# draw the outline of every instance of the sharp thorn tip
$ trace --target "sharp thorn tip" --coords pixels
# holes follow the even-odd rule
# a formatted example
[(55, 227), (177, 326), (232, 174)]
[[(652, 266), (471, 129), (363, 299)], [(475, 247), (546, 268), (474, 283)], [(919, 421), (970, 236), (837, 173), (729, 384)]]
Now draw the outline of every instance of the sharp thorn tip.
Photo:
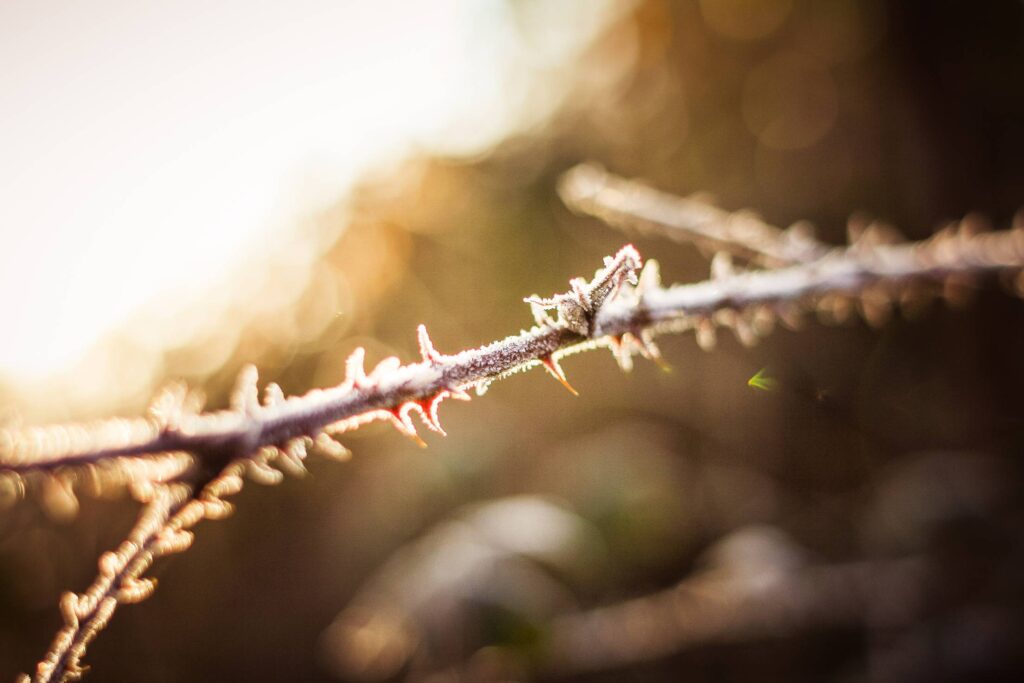
[(546, 356), (540, 359), (542, 363), (549, 373), (565, 387), (569, 392), (575, 396), (579, 396), (578, 391), (573, 388), (567, 380), (565, 375), (558, 363), (550, 356)]

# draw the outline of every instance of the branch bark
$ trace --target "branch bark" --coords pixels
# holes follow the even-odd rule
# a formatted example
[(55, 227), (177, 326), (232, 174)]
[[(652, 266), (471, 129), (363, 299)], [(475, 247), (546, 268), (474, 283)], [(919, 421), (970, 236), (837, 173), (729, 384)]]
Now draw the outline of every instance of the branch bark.
[(117, 418), (88, 425), (68, 425), (0, 431), (0, 474), (23, 475), (135, 456), (182, 452), (220, 464), (258, 451), (262, 447), (282, 447), (296, 438), (317, 436), (321, 431), (342, 432), (374, 419), (389, 419), (407, 435), (416, 433), (408, 413), (419, 412), (434, 429), (437, 404), (447, 397), (469, 398), (466, 390), (541, 364), (557, 367), (558, 357), (599, 346), (617, 348), (631, 342), (630, 353), (650, 351), (654, 335), (694, 328), (729, 326), (747, 342), (766, 332), (757, 328), (754, 312), (766, 320), (789, 315), (795, 305), (805, 307), (828, 295), (859, 298), (860, 305), (887, 305), (911, 285), (922, 282), (942, 283), (950, 278), (1024, 268), (1024, 229), (978, 234), (950, 230), (918, 243), (837, 248), (813, 262), (770, 271), (734, 272), (702, 283), (661, 287), (655, 261), (648, 261), (635, 287), (624, 283), (616, 295), (560, 312), (556, 321), (546, 317), (531, 329), (481, 347), (449, 355), (437, 352), (422, 326), (420, 332), (421, 361), (403, 366), (396, 357), (384, 359), (369, 374), (364, 371), (362, 349), (349, 358), (344, 383), (286, 399), (274, 385), (261, 405), (257, 398), (255, 368), (244, 371), (240, 397), (231, 409), (206, 413), (182, 413), (175, 417)]

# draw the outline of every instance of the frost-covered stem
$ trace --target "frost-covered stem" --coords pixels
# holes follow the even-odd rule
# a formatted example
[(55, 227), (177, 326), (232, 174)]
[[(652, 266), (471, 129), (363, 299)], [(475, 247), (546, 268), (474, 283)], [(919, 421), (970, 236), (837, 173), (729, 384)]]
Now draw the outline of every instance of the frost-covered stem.
[(105, 553), (98, 561), (99, 572), (92, 584), (81, 594), (64, 593), (60, 604), (64, 627), (58, 632), (45, 656), (40, 661), (32, 678), (22, 677), (23, 682), (46, 683), (76, 680), (85, 672), (80, 662), (89, 644), (106, 625), (119, 605), (139, 602), (149, 596), (155, 588), (156, 580), (142, 577), (156, 558), (185, 551), (194, 539), (190, 528), (203, 519), (219, 519), (230, 513), (231, 505), (222, 499), (241, 489), (240, 466), (232, 463), (217, 475), (195, 471), (190, 474), (190, 481), (155, 487), (127, 538), (115, 551)]
[(862, 297), (870, 290), (872, 301), (886, 304), (909, 284), (921, 281), (941, 282), (951, 277), (979, 275), (987, 271), (1020, 269), (1024, 264), (1024, 228), (971, 235), (965, 231), (946, 230), (922, 242), (896, 245), (838, 248), (814, 262), (771, 271), (751, 271), (695, 284), (656, 288), (644, 295), (641, 302), (613, 301), (596, 318), (595, 335), (618, 334), (630, 326), (657, 326), (666, 321), (694, 321), (721, 310), (740, 312), (765, 304), (799, 302), (826, 294)]
[[(562, 355), (594, 347), (596, 341), (612, 346), (627, 336), (635, 340), (699, 325), (724, 324), (741, 330), (743, 314), (755, 311), (773, 316), (787, 306), (834, 294), (886, 303), (911, 283), (1024, 267), (1024, 228), (974, 235), (949, 230), (921, 243), (836, 249), (817, 261), (776, 270), (738, 273), (695, 284), (660, 287), (653, 262), (649, 263), (635, 288), (625, 283), (617, 297), (580, 303), (588, 288), (578, 286), (572, 297), (561, 295), (560, 317), (488, 345), (450, 355), (438, 353), (421, 327), (421, 361), (402, 366), (396, 358), (385, 359), (366, 375), (361, 350), (349, 360), (346, 381), (336, 386), (285, 399), (277, 396), (263, 406), (255, 399), (255, 375), (250, 376), (252, 400), (241, 400), (230, 410), (178, 416), (172, 423), (161, 423), (152, 418), (116, 419), (89, 426), (62, 426), (0, 432), (0, 474), (22, 475), (122, 457), (177, 451), (190, 453), (201, 462), (224, 463), (268, 446), (279, 447), (298, 437), (316, 437), (322, 430), (345, 431), (373, 419), (391, 419), (406, 432), (414, 431), (408, 412), (414, 410), (436, 422), (436, 404), (446, 396), (468, 397), (464, 390), (542, 363), (551, 366)], [(721, 311), (735, 314), (710, 320), (711, 315)]]
[(765, 222), (755, 213), (745, 210), (733, 212), (725, 211), (699, 196), (681, 197), (659, 191), (639, 181), (626, 179), (610, 174), (596, 164), (581, 164), (568, 171), (562, 178), (558, 189), (563, 201), (574, 210), (594, 216), (614, 227), (661, 234), (679, 241), (693, 242), (716, 250), (720, 250), (770, 266), (810, 262), (825, 255), (830, 248), (814, 239), (809, 224), (800, 221), (784, 231)]
[[(182, 450), (203, 459), (229, 460), (231, 456), (254, 452), (262, 446), (281, 444), (297, 436), (312, 436), (324, 428), (353, 417), (395, 408), (411, 400), (428, 399), (445, 390), (454, 390), (496, 377), (582, 340), (580, 335), (561, 328), (536, 328), (477, 349), (403, 366), (386, 361), (367, 377), (361, 370), (339, 385), (288, 398), (277, 404), (183, 416), (177, 425), (158, 428), (147, 418), (118, 418), (90, 425), (56, 426), (0, 431), (0, 472), (21, 475), (81, 465), (96, 464), (117, 458)], [(73, 438), (66, 437), (69, 431), (76, 432)]]

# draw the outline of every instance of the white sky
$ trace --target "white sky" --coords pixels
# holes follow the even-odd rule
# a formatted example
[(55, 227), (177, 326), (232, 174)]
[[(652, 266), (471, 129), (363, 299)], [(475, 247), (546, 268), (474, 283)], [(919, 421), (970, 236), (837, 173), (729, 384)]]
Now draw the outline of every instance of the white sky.
[(530, 20), (544, 28), (525, 45), (501, 0), (371, 1), (292, 0), (288, 2), (181, 0), (154, 3), (144, 0), (3, 0), (0, 4), (0, 376), (21, 383), (69, 368), (97, 339), (148, 302), (213, 283), (251, 244), (292, 223), (305, 211), (342, 196), (358, 173), (400, 157), (412, 145), (452, 153), (480, 153), (512, 130), (543, 117), (557, 105), (558, 84), (537, 90), (544, 76), (573, 56), (608, 18), (609, 1), (563, 0), (531, 4)]

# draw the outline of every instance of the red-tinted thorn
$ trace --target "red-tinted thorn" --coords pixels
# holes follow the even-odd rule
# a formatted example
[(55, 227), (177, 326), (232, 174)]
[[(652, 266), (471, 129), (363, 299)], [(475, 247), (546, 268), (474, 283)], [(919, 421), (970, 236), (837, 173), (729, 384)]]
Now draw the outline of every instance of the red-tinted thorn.
[(447, 436), (438, 419), (437, 410), (438, 406), (443, 399), (448, 395), (448, 391), (443, 391), (431, 398), (418, 401), (415, 404), (419, 409), (422, 421), (430, 429), (444, 436)]
[(628, 347), (628, 338), (626, 333), (619, 335), (612, 335), (608, 338), (610, 349), (621, 370), (628, 372), (632, 370), (633, 364), (630, 350)]
[(552, 356), (545, 356), (539, 359), (548, 372), (566, 388), (570, 392), (575, 396), (579, 396), (579, 394), (568, 382), (564, 373), (558, 363)]
[(388, 409), (389, 414), (391, 415), (393, 424), (400, 433), (409, 438), (422, 448), (426, 448), (428, 446), (417, 433), (414, 425), (408, 416), (408, 413), (398, 408)]

